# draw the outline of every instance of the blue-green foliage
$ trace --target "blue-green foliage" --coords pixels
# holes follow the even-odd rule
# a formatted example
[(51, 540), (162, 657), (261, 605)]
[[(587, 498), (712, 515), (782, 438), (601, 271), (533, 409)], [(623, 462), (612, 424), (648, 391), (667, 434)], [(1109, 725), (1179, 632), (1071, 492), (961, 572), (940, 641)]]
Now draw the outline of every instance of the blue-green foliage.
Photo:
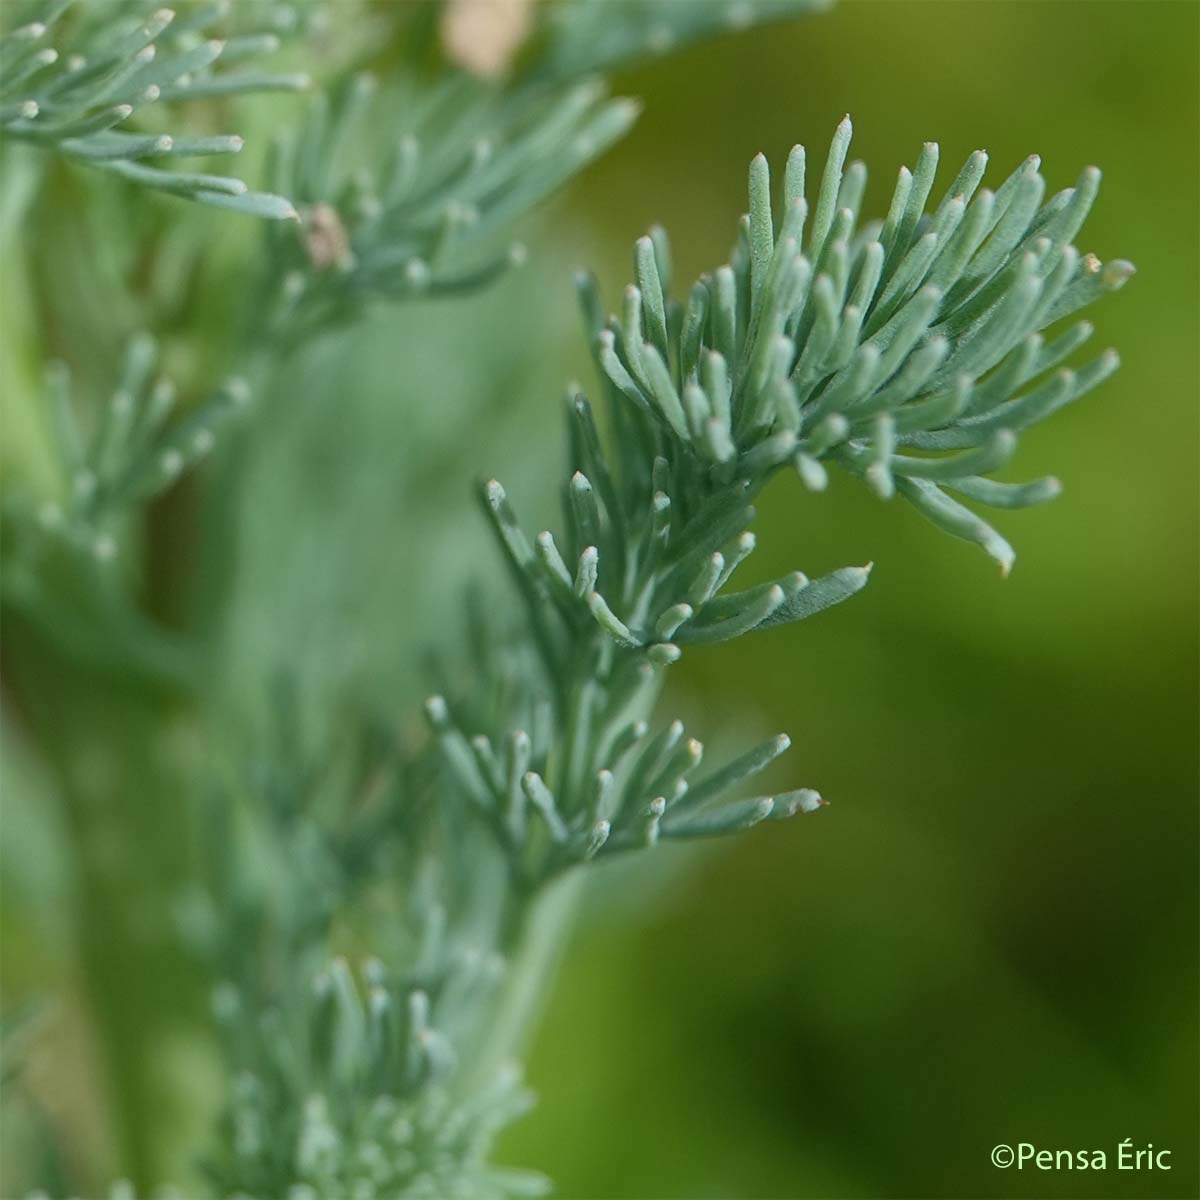
[[(806, 152), (801, 145), (791, 150), (774, 216), (768, 165), (760, 154), (751, 165), (749, 215), (743, 216), (730, 262), (696, 282), (683, 305), (669, 299), (669, 254), (661, 230), (637, 243), (636, 284), (627, 288), (620, 318), (593, 319), (596, 359), (612, 386), (627, 400), (625, 422), (681, 445), (681, 459), (704, 478), (747, 478), (791, 462), (811, 489), (823, 488), (827, 460), (862, 478), (885, 500), (897, 491), (940, 528), (978, 543), (1008, 571), (1014, 555), (1006, 540), (946, 490), (982, 505), (1009, 508), (1038, 503), (1059, 494), (1055, 478), (1014, 485), (987, 478), (1011, 459), (1019, 434), (1093, 388), (1118, 367), (1111, 349), (1080, 368), (1059, 367), (1090, 337), (1086, 320), (1044, 336), (1043, 332), (1126, 281), (1134, 269), (1122, 259), (1104, 264), (1072, 245), (1097, 194), (1100, 172), (1085, 168), (1075, 186), (1047, 198), (1037, 156), (1028, 159), (994, 191), (981, 187), (988, 156), (973, 153), (935, 204), (930, 202), (938, 160), (938, 146), (926, 143), (913, 170), (902, 168), (886, 218), (866, 221), (859, 212), (867, 174), (862, 162), (845, 163), (852, 129), (848, 118), (838, 128), (814, 199), (806, 199)], [(588, 311), (599, 314), (586, 280)]]
[(251, 398), (247, 382), (234, 376), (184, 413), (177, 412), (177, 390), (171, 379), (158, 371), (158, 349), (153, 338), (141, 333), (129, 341), (116, 386), (97, 403), (85, 404), (77, 394), (65, 363), (48, 364), (46, 383), (47, 414), (57, 458), (53, 493), (37, 501), (22, 493), (6, 496), (3, 510), (8, 544), (2, 590), (4, 599), (89, 666), (177, 684), (194, 678), (200, 665), (194, 649), (141, 613), (134, 597), (138, 585), (129, 548), (140, 540), (138, 521), (149, 504), (209, 456), (228, 430), (247, 414)]
[[(375, 97), (375, 78), (361, 74), (315, 102), (298, 132), (278, 140), (272, 152), (271, 185), (293, 199), (302, 214), (303, 230), (279, 229), (272, 233), (263, 322), (270, 336), (293, 342), (345, 325), (373, 301), (450, 297), (474, 291), (525, 260), (525, 248), (499, 234), (606, 150), (631, 127), (639, 107), (628, 99), (609, 99), (601, 79), (551, 86), (518, 82), (500, 89), (460, 72), (431, 87), (415, 77), (402, 79), (398, 96)], [(355, 164), (354, 145), (367, 123), (383, 120), (389, 129), (385, 151)]]
[(504, 847), (520, 879), (535, 883), (577, 862), (659, 840), (726, 832), (820, 805), (815, 791), (730, 801), (727, 791), (788, 746), (778, 738), (706, 777), (698, 771), (703, 750), (677, 722), (653, 734), (648, 723), (661, 668), (678, 659), (684, 647), (722, 641), (813, 614), (854, 594), (867, 582), (869, 567), (843, 568), (811, 582), (801, 571), (740, 591), (729, 591), (730, 577), (753, 549), (754, 496), (779, 469), (792, 464), (811, 488), (822, 489), (828, 460), (863, 478), (885, 499), (898, 490), (939, 527), (980, 544), (1008, 570), (1013, 551), (991, 527), (942, 488), (998, 508), (1033, 504), (1058, 494), (1057, 480), (1008, 485), (988, 478), (1015, 450), (1016, 435), (1097, 384), (1118, 365), (1111, 350), (1085, 367), (1044, 376), (1087, 339), (1091, 326), (1080, 322), (1046, 342), (1040, 331), (1128, 279), (1132, 266), (1079, 255), (1072, 244), (1096, 193), (1097, 170), (1046, 202), (1037, 160), (1029, 159), (994, 193), (979, 189), (987, 156), (973, 154), (932, 211), (925, 211), (937, 164), (937, 146), (926, 144), (915, 171), (903, 170), (886, 220), (860, 222), (863, 164), (844, 165), (851, 134), (848, 119), (837, 130), (810, 217), (802, 146), (789, 155), (779, 220), (773, 219), (768, 166), (760, 155), (750, 167), (750, 205), (729, 264), (696, 282), (685, 306), (670, 299), (670, 251), (661, 229), (638, 241), (620, 316), (607, 318), (590, 276), (578, 281), (607, 404), (608, 446), (583, 395), (567, 400), (571, 477), (563, 489), (563, 533), (525, 536), (498, 481), (485, 483), (480, 496), (524, 605), (532, 654), (518, 662), (492, 654), (483, 685), (504, 695), (493, 716), (456, 712), (440, 695), (426, 709), (455, 776)]
[(235, 135), (189, 136), (127, 128), (173, 102), (304, 88), (309, 81), (303, 76), (237, 68), (279, 48), (279, 30), (288, 31), (297, 23), (296, 13), (286, 4), (254, 6), (267, 25), (225, 38), (211, 37), (210, 25), (229, 10), (226, 4), (191, 5), (183, 15), (144, 2), (131, 5), (95, 4), (92, 9), (65, 0), (24, 6), (31, 17), (0, 38), (0, 128), (5, 138), (46, 148), (146, 187), (218, 207), (272, 219), (296, 218), (294, 206), (282, 196), (252, 192), (244, 181), (229, 176), (172, 171), (150, 163), (165, 159), (235, 154), (242, 149), (243, 139)]
[[(932, 205), (937, 146), (902, 171), (886, 217), (862, 220), (865, 168), (848, 164), (849, 120), (839, 126), (819, 184), (806, 198), (804, 149), (793, 149), (774, 200), (766, 160), (751, 163), (749, 205), (729, 261), (674, 300), (669, 242), (658, 228), (636, 243), (633, 282), (610, 317), (590, 275), (576, 280), (598, 375), (597, 408), (575, 388), (566, 397), (567, 451), (558, 531), (525, 532), (498, 480), (482, 483), (478, 497), (520, 606), (517, 627), (475, 597), (459, 662), (441, 670), (425, 709), (429, 730), (396, 734), (396, 712), (360, 711), (326, 695), (321, 726), (338, 732), (306, 746), (296, 697), (280, 689), (271, 730), (229, 731), (207, 685), (222, 646), (209, 628), (169, 630), (142, 610), (140, 542), (149, 504), (210, 454), (263, 433), (263, 414), (240, 376), (179, 406), (149, 335), (132, 339), (117, 383), (90, 421), (62, 366), (48, 368), (46, 417), (56, 458), (48, 492), (6, 496), (4, 605), (79, 667), (184, 684), (204, 750), (195, 871), (173, 914), (181, 939), (218, 982), (213, 1001), (231, 1080), (220, 1126), (202, 1155), (207, 1178), (220, 1194), (272, 1200), (499, 1197), (540, 1194), (542, 1178), (490, 1165), (491, 1136), (530, 1103), (507, 1054), (543, 975), (523, 962), (557, 882), (624, 851), (733, 832), (822, 807), (812, 788), (757, 795), (750, 783), (791, 745), (781, 734), (712, 767), (699, 740), (657, 712), (666, 669), (686, 652), (815, 615), (866, 585), (870, 564), (742, 586), (759, 492), (786, 468), (818, 492), (834, 462), (887, 498), (898, 492), (938, 526), (980, 544), (1008, 571), (1012, 549), (959, 499), (1004, 509), (1057, 495), (1053, 478), (1016, 485), (991, 479), (1015, 450), (1016, 436), (1101, 381), (1117, 366), (1112, 351), (1075, 370), (1061, 366), (1091, 334), (1086, 321), (1042, 333), (1130, 276), (1130, 264), (1080, 255), (1073, 245), (1099, 184), (1095, 169), (1049, 200), (1034, 158), (992, 192), (981, 187), (987, 156), (975, 153)], [(274, 49), (281, 6), (252, 7), (266, 24), (219, 42), (204, 38), (221, 5), (190, 5), (179, 17), (141, 5), (86, 10), (46, 0), (0, 43), (0, 127), (11, 137), (200, 202), (293, 221), (268, 225), (262, 261), (247, 272), (246, 374), (261, 384), (297, 346), (358, 320), (370, 303), (453, 295), (481, 286), (522, 257), (505, 229), (624, 134), (637, 110), (583, 75), (717, 31), (815, 6), (811, 0), (579, 1), (551, 5), (506, 79), (482, 81), (416, 49), (384, 84), (353, 70), (316, 97), (301, 125), (276, 139), (266, 194), (224, 177), (182, 175), (145, 164), (163, 155), (234, 152), (241, 140), (117, 130), (161, 102), (299, 87), (299, 77), (241, 72), (236, 64)], [(237, 452), (221, 461), (220, 488), (195, 493), (236, 533)], [(219, 733), (241, 749), (208, 762)]]

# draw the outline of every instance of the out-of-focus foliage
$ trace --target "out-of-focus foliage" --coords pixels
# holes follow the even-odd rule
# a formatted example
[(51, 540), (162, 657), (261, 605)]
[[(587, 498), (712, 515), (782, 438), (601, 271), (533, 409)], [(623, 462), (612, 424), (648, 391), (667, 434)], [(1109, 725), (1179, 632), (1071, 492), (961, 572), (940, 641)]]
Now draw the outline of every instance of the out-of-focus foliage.
[[(144, 160), (239, 153), (244, 143), (239, 135), (178, 135), (152, 129), (133, 131), (123, 126), (154, 115), (147, 111), (175, 102), (307, 87), (307, 76), (262, 71), (255, 60), (280, 48), (279, 30), (292, 30), (300, 21), (292, 6), (266, 3), (258, 7), (266, 26), (237, 33), (227, 39), (211, 37), (211, 23), (229, 11), (229, 4), (192, 4), (181, 20), (171, 8), (97, 0), (87, 7), (64, 0), (48, 3), (17, 0), (3, 14), (14, 26), (0, 38), (0, 130), (4, 137), (53, 151), (146, 187), (207, 204), (270, 219), (296, 218), (295, 208), (282, 196), (252, 192), (242, 180), (228, 176), (167, 171)], [(227, 69), (247, 63), (250, 69)]]
[(178, 393), (168, 376), (155, 376), (157, 349), (153, 339), (142, 333), (127, 347), (118, 382), (89, 428), (82, 428), (80, 406), (72, 391), (68, 367), (59, 361), (48, 365), (46, 399), (56, 437), (58, 494), (34, 509), (28, 497), (17, 494), (5, 508), (9, 531), (3, 587), (4, 600), (52, 638), (64, 638), (72, 656), (94, 668), (184, 683), (200, 668), (180, 639), (146, 619), (131, 592), (128, 555), (119, 563), (121, 546), (137, 535), (137, 520), (146, 505), (212, 452), (217, 436), (251, 401), (245, 381), (234, 376), (180, 419), (171, 420)]
[(488, 250), (496, 235), (626, 134), (638, 111), (632, 100), (608, 100), (601, 80), (552, 89), (515, 86), (501, 92), (463, 74), (433, 85), (411, 78), (392, 101), (400, 119), (390, 133), (383, 159), (351, 169), (344, 161), (358, 124), (376, 117), (369, 100), (376, 86), (372, 75), (349, 80), (327, 99), (319, 96), (301, 130), (275, 144), (271, 184), (293, 197), (304, 213), (304, 237), (275, 236), (264, 302), (275, 309), (263, 322), (266, 335), (293, 344), (340, 327), (360, 314), (368, 301), (454, 297), (474, 291), (525, 260), (526, 248), (516, 241)]
[(828, 7), (831, 0), (702, 0), (698, 3), (660, 3), (650, 0), (560, 0), (548, 0), (548, 46), (536, 70), (549, 78), (567, 78), (588, 72), (607, 69), (646, 56), (660, 55), (714, 34), (731, 32)]

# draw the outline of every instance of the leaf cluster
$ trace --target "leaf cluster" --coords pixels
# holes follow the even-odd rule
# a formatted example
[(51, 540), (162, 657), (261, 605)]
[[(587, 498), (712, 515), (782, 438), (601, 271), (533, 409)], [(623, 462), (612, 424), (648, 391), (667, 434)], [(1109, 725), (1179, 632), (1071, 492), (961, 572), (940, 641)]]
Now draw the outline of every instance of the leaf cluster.
[(140, 520), (149, 504), (213, 453), (221, 435), (244, 419), (251, 404), (251, 391), (243, 378), (233, 376), (181, 414), (175, 383), (159, 370), (156, 339), (141, 333), (130, 340), (122, 360), (117, 385), (99, 405), (82, 403), (64, 362), (50, 363), (46, 377), (46, 405), (55, 457), (55, 494), (38, 502), (22, 491), (6, 496), (3, 511), (8, 548), (2, 587), (5, 600), (90, 665), (178, 684), (193, 676), (198, 665), (189, 649), (139, 611), (132, 559), (120, 551), (141, 536)]
[(253, 192), (244, 181), (230, 176), (177, 171), (155, 164), (180, 158), (237, 154), (244, 142), (238, 135), (193, 135), (137, 131), (125, 127), (169, 103), (305, 88), (308, 77), (242, 68), (280, 47), (279, 27), (293, 26), (296, 16), (285, 6), (256, 6), (275, 28), (257, 28), (226, 38), (209, 37), (209, 27), (229, 10), (227, 4), (191, 4), (181, 16), (171, 9), (140, 4), (122, 10), (104, 4), (72, 21), (72, 0), (48, 0), (32, 9), (38, 18), (19, 25), (0, 39), (0, 128), (5, 138), (47, 149), (148, 188), (209, 205), (270, 219), (295, 219), (292, 204), (282, 196)]
[(1010, 509), (1054, 498), (1061, 488), (1054, 478), (1013, 485), (989, 478), (1012, 458), (1019, 435), (1107, 379), (1120, 361), (1111, 349), (1080, 368), (1058, 368), (1092, 335), (1091, 323), (1080, 321), (1047, 338), (1042, 332), (1128, 280), (1134, 267), (1123, 259), (1105, 263), (1072, 245), (1096, 196), (1101, 173), (1089, 166), (1074, 185), (1047, 198), (1037, 156), (1028, 159), (994, 191), (981, 187), (988, 155), (973, 153), (935, 204), (930, 202), (939, 156), (937, 144), (926, 143), (913, 169), (901, 168), (887, 215), (883, 220), (863, 220), (860, 211), (867, 175), (862, 162), (846, 163), (852, 128), (847, 117), (836, 132), (814, 199), (805, 198), (806, 152), (798, 145), (789, 155), (779, 204), (773, 214), (769, 168), (761, 154), (750, 165), (748, 206), (729, 263), (698, 280), (684, 305), (669, 299), (669, 254), (661, 231), (638, 241), (634, 284), (626, 289), (621, 315), (604, 322), (589, 280), (582, 280), (600, 369), (625, 402), (628, 442), (645, 427), (643, 461), (664, 441), (701, 480), (754, 480), (790, 462), (810, 489), (824, 488), (828, 461), (863, 479), (884, 500), (898, 492), (937, 526), (981, 545), (1007, 572), (1015, 555), (1000, 534), (947, 491), (982, 505)]
[[(273, 233), (264, 300), (270, 330), (292, 343), (353, 321), (370, 302), (452, 297), (475, 291), (526, 259), (524, 246), (498, 235), (605, 151), (631, 127), (639, 107), (627, 99), (610, 99), (601, 79), (566, 85), (516, 85), (499, 89), (460, 72), (430, 86), (411, 78), (397, 96), (377, 97), (374, 76), (358, 75), (328, 95), (317, 96), (300, 130), (274, 143), (269, 170), (271, 186), (293, 198), (303, 218), (302, 231), (280, 230)], [(390, 131), (386, 152), (356, 163), (353, 148), (366, 120), (387, 123)]]
[(866, 584), (870, 567), (842, 568), (812, 581), (801, 571), (735, 592), (730, 578), (755, 547), (753, 499), (779, 469), (792, 464), (810, 489), (824, 487), (828, 460), (863, 478), (885, 499), (897, 491), (942, 529), (980, 544), (1008, 571), (1013, 551), (993, 528), (942, 489), (1000, 508), (1035, 503), (1058, 494), (1057, 480), (1010, 485), (987, 477), (1012, 456), (1018, 432), (1046, 418), (1111, 374), (1118, 360), (1111, 350), (1085, 367), (1046, 376), (1089, 337), (1091, 326), (1080, 322), (1047, 341), (1040, 331), (1126, 281), (1133, 268), (1121, 260), (1103, 266), (1071, 245), (1095, 196), (1099, 174), (1089, 167), (1076, 185), (1046, 200), (1036, 157), (1023, 164), (994, 193), (980, 188), (987, 155), (974, 153), (929, 212), (938, 148), (927, 143), (913, 172), (903, 168), (885, 220), (859, 222), (866, 169), (846, 162), (849, 119), (838, 127), (811, 210), (805, 195), (805, 150), (796, 146), (788, 157), (781, 216), (773, 217), (768, 168), (761, 155), (750, 166), (750, 202), (729, 264), (695, 283), (685, 306), (670, 299), (671, 255), (662, 229), (638, 241), (620, 316), (606, 317), (592, 277), (577, 280), (607, 404), (607, 439), (583, 395), (568, 396), (569, 480), (562, 489), (563, 533), (526, 536), (497, 480), (482, 485), (481, 502), (522, 602), (532, 654), (524, 658), (477, 650), (483, 690), (499, 697), (488, 712), (457, 710), (440, 694), (427, 701), (426, 712), (455, 780), (492, 830), (521, 888), (532, 888), (575, 863), (666, 838), (718, 834), (821, 805), (810, 789), (737, 801), (728, 793), (789, 745), (781, 735), (706, 776), (697, 772), (704, 748), (676, 722), (652, 734), (649, 720), (664, 668), (688, 646), (720, 642), (810, 616), (851, 596)]

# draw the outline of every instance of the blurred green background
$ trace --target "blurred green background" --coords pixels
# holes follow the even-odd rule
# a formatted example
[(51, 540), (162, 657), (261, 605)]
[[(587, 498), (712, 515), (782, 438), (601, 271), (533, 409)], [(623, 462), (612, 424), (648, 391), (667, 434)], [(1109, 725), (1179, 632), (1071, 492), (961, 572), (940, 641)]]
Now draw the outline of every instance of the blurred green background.
[[(795, 140), (820, 148), (846, 110), (856, 123), (852, 152), (872, 170), (865, 211), (884, 211), (897, 166), (937, 139), (947, 178), (974, 147), (988, 149), (997, 179), (1037, 151), (1051, 188), (1068, 186), (1086, 163), (1102, 165), (1105, 182), (1080, 247), (1135, 260), (1140, 272), (1125, 291), (1095, 308), (1096, 345), (1118, 344), (1125, 365), (1111, 383), (1023, 441), (1013, 478), (1058, 473), (1066, 491), (1054, 505), (1001, 520), (1019, 554), (1006, 582), (983, 556), (841, 478), (820, 498), (781, 482), (762, 507), (755, 567), (762, 577), (873, 560), (877, 569), (862, 596), (817, 620), (686, 657), (676, 678), (682, 702), (711, 734), (752, 714), (762, 733), (789, 730), (794, 744), (777, 777), (820, 788), (832, 805), (814, 816), (725, 845), (668, 884), (597, 902), (571, 948), (531, 1066), (543, 1103), (510, 1137), (513, 1160), (542, 1162), (566, 1197), (1196, 1196), (1197, 1172), (1197, 81), (1199, 8), (1189, 3), (849, 3), (828, 13), (698, 48), (623, 81), (647, 106), (635, 133), (576, 188), (555, 222), (601, 265), (611, 297), (627, 275), (626, 245), (654, 219), (669, 225), (682, 279), (725, 260), (750, 156), (762, 149), (777, 164)], [(994, 1143), (1107, 1150), (1125, 1138), (1173, 1148), (1172, 1173), (1001, 1171), (988, 1163)]]
[[(1035, 150), (1052, 189), (1069, 186), (1086, 163), (1102, 165), (1106, 179), (1080, 248), (1136, 261), (1140, 275), (1093, 311), (1097, 346), (1119, 345), (1125, 365), (1114, 381), (1024, 439), (1013, 477), (1059, 474), (1066, 494), (1046, 509), (1000, 517), (1020, 557), (1006, 582), (983, 555), (841, 478), (821, 497), (781, 480), (760, 508), (757, 576), (875, 561), (870, 588), (819, 620), (689, 655), (674, 673), (674, 706), (710, 744), (786, 729), (794, 740), (775, 781), (820, 788), (831, 807), (718, 847), (607, 870), (596, 882), (533, 1045), (530, 1072), (542, 1104), (503, 1139), (501, 1159), (546, 1169), (564, 1200), (828, 1197), (1193, 1197), (1200, 1193), (1197, 1148), (1197, 449), (1197, 115), (1200, 8), (1190, 3), (848, 2), (833, 11), (702, 45), (617, 81), (646, 104), (636, 131), (530, 230), (531, 264), (449, 318), (440, 305), (381, 311), (334, 352), (299, 361), (286, 381), (290, 415), (258, 449), (246, 515), (231, 693), (252, 715), (273, 672), (296, 657), (315, 697), (356, 689), (403, 712), (420, 696), (419, 661), (427, 643), (452, 644), (447, 600), (468, 575), (504, 587), (468, 494), (475, 474), (498, 474), (532, 526), (553, 502), (562, 383), (591, 374), (573, 311), (571, 267), (593, 264), (612, 303), (628, 276), (631, 241), (656, 220), (670, 228), (680, 281), (724, 261), (744, 199), (746, 163), (760, 149), (779, 164), (796, 140), (818, 158), (844, 111), (855, 119), (854, 155), (871, 168), (867, 210), (884, 210), (897, 167), (939, 140), (945, 181), (973, 148), (990, 151), (992, 185)], [(5, 962), (11, 983), (77, 989), (69, 833), (23, 744), (10, 730), (5, 756)], [(998, 1142), (1114, 1152), (1122, 1139), (1173, 1151), (1170, 1173), (999, 1171), (987, 1157)], [(214, 242), (207, 296), (153, 314), (185, 355), (184, 333), (220, 344), (232, 301), (216, 285), (253, 234), (208, 213)], [(182, 1155), (217, 1087), (207, 1045), (183, 1036), (162, 1048), (162, 1075), (188, 1079), (197, 1111), (164, 1109), (165, 1138)], [(56, 352), (111, 362), (94, 296), (49, 337)], [(69, 1022), (65, 1087), (86, 1110), (95, 1047)], [(59, 268), (94, 236), (52, 213), (38, 229)], [(7, 267), (6, 336), (29, 336), (16, 264)], [(81, 1139), (102, 1142), (103, 1116), (73, 1117)], [(6, 381), (31, 370), (20, 352), (6, 366)], [(170, 835), (171, 809), (155, 798), (158, 826)]]

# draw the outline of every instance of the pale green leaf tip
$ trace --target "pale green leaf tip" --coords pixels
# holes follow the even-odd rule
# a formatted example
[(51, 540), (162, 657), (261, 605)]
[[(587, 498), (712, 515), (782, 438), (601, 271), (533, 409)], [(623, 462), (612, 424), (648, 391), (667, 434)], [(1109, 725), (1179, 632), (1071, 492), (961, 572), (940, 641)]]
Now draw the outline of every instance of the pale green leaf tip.
[(997, 534), (993, 534), (984, 544), (984, 549), (999, 565), (1002, 578), (1007, 578), (1010, 574), (1016, 558), (1016, 554), (1013, 548), (1004, 538)]
[(1128, 260), (1118, 259), (1105, 264), (1102, 270), (1102, 282), (1108, 290), (1115, 291), (1121, 288), (1137, 271), (1137, 266)]

